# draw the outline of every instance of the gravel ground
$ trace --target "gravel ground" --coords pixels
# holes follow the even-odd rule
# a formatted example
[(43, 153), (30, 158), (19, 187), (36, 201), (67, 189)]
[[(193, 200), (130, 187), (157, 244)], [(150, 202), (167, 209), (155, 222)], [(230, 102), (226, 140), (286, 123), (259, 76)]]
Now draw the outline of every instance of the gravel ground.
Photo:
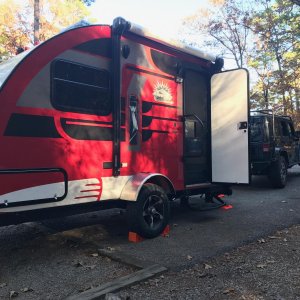
[[(0, 263), (0, 299), (7, 299), (11, 298), (32, 300), (37, 299), (63, 299), (69, 296), (97, 286), (103, 283), (112, 281), (114, 279), (134, 272), (135, 270), (131, 268), (115, 262), (108, 258), (98, 255), (97, 251), (97, 247), (88, 243), (82, 243), (81, 237), (76, 235), (78, 231), (68, 231), (60, 233), (47, 235), (42, 235), (35, 223), (28, 233), (28, 223), (12, 227), (16, 231), (12, 236), (11, 240), (7, 240), (5, 245), (1, 244)], [(80, 234), (97, 236), (97, 232), (88, 232), (88, 227), (87, 231), (81, 230)], [(30, 236), (32, 240), (25, 240), (23, 236), (27, 237)], [(7, 227), (8, 232), (11, 227)], [(91, 227), (95, 231), (97, 228)]]
[[(274, 235), (259, 239), (257, 242), (238, 248), (230, 252), (206, 261), (202, 264), (196, 264), (191, 268), (183, 270), (179, 272), (168, 272), (155, 279), (152, 279), (121, 291), (116, 295), (122, 299), (225, 299), (289, 299), (293, 300), (300, 299), (300, 225), (296, 225), (288, 229), (274, 233)], [(194, 258), (189, 257), (190, 261)]]
[[(296, 225), (288, 229), (280, 231), (260, 239), (255, 242), (241, 247), (180, 271), (170, 271), (160, 276), (125, 289), (107, 299), (230, 299), (300, 299), (300, 225)], [(88, 243), (82, 243), (82, 239), (76, 235), (79, 230), (41, 236), (35, 227), (32, 227), (31, 240), (21, 242), (14, 239), (8, 248), (2, 247), (0, 258), (0, 299), (8, 299), (12, 291), (17, 292), (16, 299), (63, 299), (68, 296), (134, 272), (135, 270), (104, 257), (98, 255), (96, 247)], [(87, 235), (97, 228), (88, 226), (87, 231), (80, 229), (80, 234)], [(21, 238), (23, 225), (19, 225), (14, 228), (20, 231)], [(193, 261), (193, 257), (189, 255), (186, 259)], [(35, 230), (38, 237), (34, 238)]]
[(174, 203), (172, 210), (171, 231), (169, 237), (160, 237), (135, 244), (129, 243), (127, 238), (128, 232), (125, 216), (121, 210), (101, 211), (83, 215), (3, 227), (0, 228), (0, 299), (9, 299), (12, 291), (16, 299), (62, 299), (136, 271), (137, 270), (97, 254), (97, 249), (105, 249), (122, 253), (148, 263), (156, 263), (168, 267), (169, 271), (163, 275), (118, 292), (119, 298), (126, 299), (265, 299), (300, 299), (300, 225), (291, 226), (299, 223), (300, 199), (299, 193), (300, 166), (289, 171), (289, 182), (286, 188), (281, 190), (272, 190), (265, 179), (255, 178), (251, 187), (235, 187), (234, 195), (227, 202), (233, 205), (233, 209), (204, 212), (192, 211), (184, 211)]

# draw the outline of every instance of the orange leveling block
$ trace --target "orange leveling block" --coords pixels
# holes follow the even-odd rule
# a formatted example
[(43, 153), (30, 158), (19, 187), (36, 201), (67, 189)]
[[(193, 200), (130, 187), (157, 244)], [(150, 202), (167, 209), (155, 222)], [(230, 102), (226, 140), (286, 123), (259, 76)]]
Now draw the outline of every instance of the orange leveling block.
[[(145, 239), (138, 234), (134, 232), (130, 231), (129, 230), (128, 239), (129, 241), (135, 243), (136, 243), (140, 242), (144, 240)], [(169, 235), (170, 231), (170, 225), (167, 225), (161, 234), (162, 237), (167, 237)]]

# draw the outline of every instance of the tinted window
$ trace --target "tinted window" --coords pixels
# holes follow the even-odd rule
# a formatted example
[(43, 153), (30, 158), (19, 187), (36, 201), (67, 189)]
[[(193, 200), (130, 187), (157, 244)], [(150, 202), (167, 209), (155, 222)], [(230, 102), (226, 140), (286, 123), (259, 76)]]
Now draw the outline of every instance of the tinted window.
[(290, 126), (288, 122), (282, 121), (281, 122), (282, 135), (285, 136), (291, 136), (292, 134)]
[(251, 118), (250, 121), (250, 140), (253, 142), (260, 142), (264, 141), (265, 137), (264, 130), (265, 125), (264, 118)]
[(93, 40), (83, 43), (76, 47), (74, 48), (82, 51), (87, 52), (98, 56), (98, 55), (111, 58), (111, 52), (112, 54), (111, 45), (112, 43), (110, 38), (100, 38), (102, 39), (97, 39)]
[(290, 135), (293, 136), (295, 136), (295, 132), (294, 128), (291, 123), (288, 123)]
[(164, 72), (167, 73), (171, 75), (177, 75), (177, 67), (179, 63), (178, 59), (174, 57), (158, 51), (151, 49), (151, 53), (153, 61), (158, 68)]
[(52, 63), (51, 69), (52, 75), (52, 87), (51, 100), (54, 107), (60, 110), (65, 111), (77, 112), (101, 115), (109, 115), (111, 112), (110, 89), (110, 80), (108, 71), (62, 60), (57, 60)]
[(275, 136), (281, 136), (281, 125), (278, 119), (275, 119)]

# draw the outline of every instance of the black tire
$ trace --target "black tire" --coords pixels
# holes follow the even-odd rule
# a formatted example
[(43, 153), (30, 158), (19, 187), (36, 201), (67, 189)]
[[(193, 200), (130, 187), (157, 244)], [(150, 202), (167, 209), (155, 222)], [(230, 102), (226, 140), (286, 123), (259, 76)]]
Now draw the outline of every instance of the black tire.
[(145, 238), (152, 238), (156, 237), (161, 234), (169, 222), (170, 214), (170, 205), (169, 200), (164, 190), (160, 187), (154, 184), (146, 183), (142, 188), (139, 194), (136, 202), (128, 202), (127, 208), (127, 212), (129, 227), (130, 231), (136, 232), (141, 236)]
[(272, 163), (272, 164), (269, 170), (269, 179), (271, 183), (274, 188), (284, 188), (286, 184), (287, 180), (287, 164), (286, 159), (282, 156), (280, 156), (278, 160)]

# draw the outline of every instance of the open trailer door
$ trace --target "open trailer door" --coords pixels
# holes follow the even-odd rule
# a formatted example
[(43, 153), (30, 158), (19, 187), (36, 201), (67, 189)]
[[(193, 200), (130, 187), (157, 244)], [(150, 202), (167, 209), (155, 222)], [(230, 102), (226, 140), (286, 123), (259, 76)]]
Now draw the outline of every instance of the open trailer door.
[(250, 180), (249, 155), (249, 132), (248, 128), (249, 120), (249, 78), (247, 69), (236, 69), (215, 74), (211, 77), (211, 135), (212, 157), (212, 182), (217, 183), (230, 183), (249, 184)]

